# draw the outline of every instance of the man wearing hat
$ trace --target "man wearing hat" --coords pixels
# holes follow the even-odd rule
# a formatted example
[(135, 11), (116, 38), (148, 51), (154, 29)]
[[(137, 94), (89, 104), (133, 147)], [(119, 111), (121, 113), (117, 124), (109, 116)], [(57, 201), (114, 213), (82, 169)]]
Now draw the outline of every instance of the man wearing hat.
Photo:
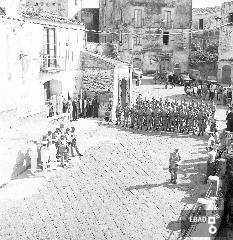
[(171, 178), (170, 182), (174, 184), (177, 184), (177, 175), (179, 164), (180, 166), (181, 158), (179, 153), (179, 149), (177, 148), (173, 151), (175, 152), (170, 153), (169, 164), (169, 171), (171, 174)]

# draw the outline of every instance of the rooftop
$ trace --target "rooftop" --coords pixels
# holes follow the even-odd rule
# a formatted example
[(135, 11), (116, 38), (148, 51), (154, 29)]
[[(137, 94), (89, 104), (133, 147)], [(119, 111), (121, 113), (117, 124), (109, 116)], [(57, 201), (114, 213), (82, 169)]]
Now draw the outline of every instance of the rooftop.
[(89, 55), (100, 59), (112, 65), (117, 66), (124, 66), (122, 65), (126, 66), (126, 65), (128, 66), (132, 65), (131, 64), (120, 60), (111, 58), (98, 54), (92, 52), (87, 50), (86, 50), (82, 52), (88, 54), (89, 54)]
[(71, 19), (63, 17), (53, 14), (49, 13), (45, 13), (38, 10), (34, 10), (33, 8), (29, 7), (21, 6), (21, 7), (19, 10), (19, 14), (24, 17), (29, 18), (31, 18), (45, 20), (62, 23), (72, 24), (81, 25), (85, 25), (79, 21), (75, 19)]
[(193, 14), (206, 14), (211, 13), (209, 14), (214, 13), (220, 13), (221, 15), (221, 7), (219, 6), (215, 6), (215, 7), (199, 8), (193, 8)]

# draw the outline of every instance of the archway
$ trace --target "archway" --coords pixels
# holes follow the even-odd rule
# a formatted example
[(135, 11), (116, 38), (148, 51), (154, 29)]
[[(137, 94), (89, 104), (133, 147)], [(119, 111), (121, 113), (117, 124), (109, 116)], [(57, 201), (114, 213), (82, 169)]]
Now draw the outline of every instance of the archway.
[(49, 81), (48, 81), (44, 83), (45, 96), (45, 100), (49, 100), (52, 96), (57, 95), (55, 96), (62, 94), (62, 85), (61, 81), (55, 80), (54, 79)]
[(222, 83), (229, 84), (231, 83), (231, 66), (227, 65), (224, 65), (222, 68)]

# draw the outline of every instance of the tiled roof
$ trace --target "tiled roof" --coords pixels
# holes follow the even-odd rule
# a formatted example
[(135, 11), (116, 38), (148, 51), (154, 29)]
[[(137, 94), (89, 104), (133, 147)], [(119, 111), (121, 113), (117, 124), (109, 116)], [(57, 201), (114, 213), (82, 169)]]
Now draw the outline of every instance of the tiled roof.
[(79, 21), (78, 21), (75, 19), (71, 19), (63, 17), (53, 14), (41, 12), (37, 10), (37, 11), (29, 7), (30, 8), (22, 6), (21, 6), (19, 10), (19, 14), (24, 17), (29, 18), (31, 18), (45, 20), (57, 22), (63, 23), (74, 24), (82, 25), (84, 24)]
[(90, 51), (86, 50), (81, 52), (88, 54), (89, 54), (89, 55), (100, 59), (115, 66), (120, 66), (118, 65), (124, 66), (122, 65), (126, 66), (130, 66), (131, 64), (120, 60), (111, 58), (98, 54), (92, 52)]
[(217, 6), (215, 7), (199, 8), (193, 8), (193, 14), (204, 14), (208, 13), (206, 14), (211, 13), (221, 13), (221, 7), (219, 6)]

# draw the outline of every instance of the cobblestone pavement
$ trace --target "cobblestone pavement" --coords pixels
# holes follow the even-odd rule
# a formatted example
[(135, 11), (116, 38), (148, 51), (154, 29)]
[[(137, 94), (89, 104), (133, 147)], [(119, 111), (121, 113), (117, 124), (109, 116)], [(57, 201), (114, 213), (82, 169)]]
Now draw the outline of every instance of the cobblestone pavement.
[[(172, 133), (159, 132), (147, 133), (140, 131), (136, 131), (104, 124), (95, 120), (81, 120), (76, 124), (80, 137), (79, 142), (83, 147), (84, 157), (76, 160), (73, 168), (67, 169), (60, 169), (54, 174), (44, 180), (38, 192), (27, 196), (23, 199), (5, 200), (0, 201), (0, 239), (8, 240), (34, 240), (38, 239), (45, 240), (65, 240), (69, 239), (76, 240), (100, 240), (104, 239), (123, 240), (133, 239), (138, 240), (176, 239), (179, 232), (179, 226), (176, 222), (182, 209), (195, 203), (198, 197), (203, 196), (207, 187), (202, 183), (204, 179), (206, 154), (204, 149), (206, 145), (206, 139), (195, 136)], [(168, 160), (169, 154), (176, 147), (180, 148), (183, 161), (179, 174), (179, 184), (175, 185), (169, 183)], [(174, 94), (170, 90), (164, 91), (163, 96)], [(82, 128), (82, 124), (91, 127)], [(90, 143), (89, 149), (84, 146)], [(0, 195), (5, 193), (3, 188)]]

